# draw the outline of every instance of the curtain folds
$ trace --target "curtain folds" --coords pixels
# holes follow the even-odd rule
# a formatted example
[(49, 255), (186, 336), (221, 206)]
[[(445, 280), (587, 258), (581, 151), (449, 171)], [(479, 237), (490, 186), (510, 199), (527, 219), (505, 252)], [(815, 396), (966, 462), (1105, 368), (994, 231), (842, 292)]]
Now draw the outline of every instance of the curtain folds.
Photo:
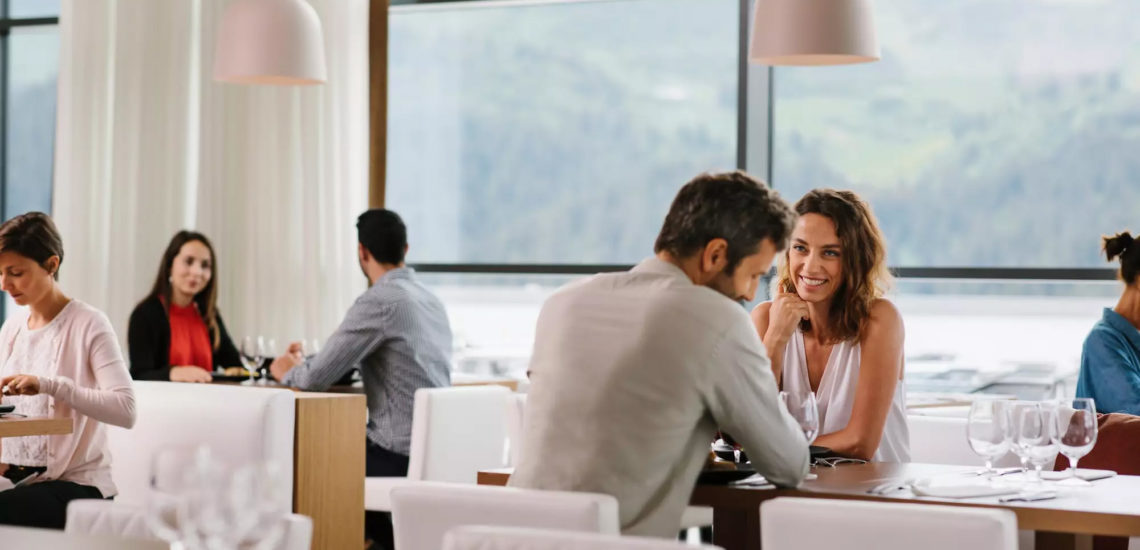
[(356, 262), (355, 217), (368, 206), (368, 0), (309, 0), (321, 17), (330, 79), (325, 85), (305, 87), (245, 86), (212, 82), (214, 35), (228, 0), (159, 1), (149, 0), (64, 0), (61, 9), (61, 44), (53, 212), (67, 251), (60, 277), (66, 292), (105, 311), (124, 342), (129, 312), (150, 288), (167, 241), (178, 229), (191, 228), (209, 235), (216, 249), (219, 307), (236, 341), (246, 334), (274, 337), (280, 346), (293, 339), (327, 337), (365, 283)]

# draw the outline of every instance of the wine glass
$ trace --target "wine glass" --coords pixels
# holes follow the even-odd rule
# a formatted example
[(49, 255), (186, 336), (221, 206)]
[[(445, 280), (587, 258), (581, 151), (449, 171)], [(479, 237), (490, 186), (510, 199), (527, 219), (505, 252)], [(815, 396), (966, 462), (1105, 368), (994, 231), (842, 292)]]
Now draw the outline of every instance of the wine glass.
[(813, 392), (791, 393), (781, 390), (780, 395), (781, 399), (789, 413), (796, 421), (802, 431), (809, 446), (818, 437), (819, 427), (819, 417), (817, 401)]
[(245, 336), (242, 341), (241, 348), (241, 352), (244, 358), (250, 363), (247, 368), (250, 374), (249, 379), (243, 382), (243, 384), (254, 384), (256, 373), (264, 359), (265, 342), (262, 336)]
[(320, 352), (320, 340), (317, 338), (313, 338), (302, 341), (303, 354), (306, 358), (314, 356)]
[(1069, 476), (1058, 483), (1061, 485), (1079, 487), (1091, 486), (1091, 483), (1077, 476), (1077, 463), (1079, 459), (1089, 453), (1095, 444), (1098, 431), (1098, 422), (1095, 405), (1093, 398), (1077, 398), (1060, 401), (1057, 405), (1054, 416), (1054, 443), (1059, 447), (1060, 453), (1069, 459)]
[(264, 360), (267, 358), (275, 358), (277, 355), (277, 349), (276, 340), (272, 337), (264, 339), (261, 356), (261, 360), (256, 364), (256, 369), (260, 376), (258, 383), (264, 385), (269, 383), (268, 367), (264, 366)]
[(285, 532), (284, 519), (290, 511), (291, 496), (286, 481), (286, 471), (273, 461), (243, 466), (234, 472), (231, 478), (229, 490), (226, 496), (233, 511), (241, 510), (234, 516), (242, 519), (235, 522), (234, 528), (240, 547), (251, 550), (260, 549), (268, 550), (277, 548)]
[(1002, 400), (987, 399), (973, 401), (968, 415), (967, 432), (968, 442), (973, 452), (984, 458), (985, 462), (985, 468), (981, 475), (993, 476), (996, 472), (992, 465), (994, 461), (1009, 452), (1012, 442), (1011, 422), (1008, 403)]
[(151, 458), (149, 484), (146, 500), (145, 519), (148, 526), (155, 535), (175, 548), (185, 548), (179, 520), (184, 505), (185, 493), (190, 483), (188, 478), (194, 458), (193, 448), (180, 446), (169, 446), (157, 449)]
[(1022, 412), (1027, 409), (1034, 409), (1037, 403), (1025, 401), (1015, 401), (1008, 405), (1010, 424), (1010, 431), (1008, 438), (1010, 441), (1010, 449), (1018, 458), (1021, 465), (1021, 471), (1023, 475), (1028, 475), (1029, 467), (1029, 459), (1028, 450), (1018, 443), (1018, 435), (1020, 432), (1023, 419)]
[(1053, 409), (1048, 403), (1037, 403), (1032, 407), (1024, 407), (1019, 412), (1021, 418), (1016, 436), (1015, 444), (1023, 449), (1029, 463), (1033, 465), (1032, 474), (1027, 474), (1030, 484), (1041, 484), (1041, 471), (1045, 463), (1055, 459), (1057, 452), (1057, 446), (1054, 442), (1054, 430)]

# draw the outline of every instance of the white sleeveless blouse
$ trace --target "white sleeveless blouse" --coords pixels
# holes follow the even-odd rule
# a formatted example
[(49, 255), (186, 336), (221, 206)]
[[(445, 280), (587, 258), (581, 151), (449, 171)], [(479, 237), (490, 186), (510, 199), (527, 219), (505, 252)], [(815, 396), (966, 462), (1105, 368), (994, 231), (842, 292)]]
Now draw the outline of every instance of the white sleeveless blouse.
[[(854, 341), (844, 341), (834, 345), (816, 393), (820, 419), (820, 434), (828, 434), (845, 428), (849, 422), (854, 402), (861, 361), (861, 345)], [(906, 401), (904, 384), (901, 379), (896, 386), (879, 446), (871, 460), (877, 462), (910, 462), (909, 433), (906, 421), (905, 405)], [(811, 393), (803, 333), (797, 328), (785, 349), (782, 379), (783, 390), (793, 394)]]

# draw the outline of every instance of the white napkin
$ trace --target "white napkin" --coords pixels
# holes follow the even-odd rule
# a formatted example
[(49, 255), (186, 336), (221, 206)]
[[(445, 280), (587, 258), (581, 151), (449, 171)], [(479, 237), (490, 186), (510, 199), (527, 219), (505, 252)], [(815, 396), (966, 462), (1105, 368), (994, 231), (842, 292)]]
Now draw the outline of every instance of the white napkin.
[(7, 477), (0, 476), (0, 491), (8, 490), (14, 487), (14, 485)]
[[(1077, 477), (1086, 481), (1091, 481), (1117, 476), (1117, 472), (1110, 470), (1091, 469), (1077, 468), (1076, 473)], [(1062, 471), (1043, 471), (1041, 474), (1042, 479), (1052, 481), (1065, 479), (1069, 477), (1068, 470)]]
[(930, 480), (918, 480), (910, 486), (916, 496), (961, 499), (994, 496), (1018, 493), (1019, 489), (1015, 487), (976, 482), (965, 482), (961, 483), (941, 482)]

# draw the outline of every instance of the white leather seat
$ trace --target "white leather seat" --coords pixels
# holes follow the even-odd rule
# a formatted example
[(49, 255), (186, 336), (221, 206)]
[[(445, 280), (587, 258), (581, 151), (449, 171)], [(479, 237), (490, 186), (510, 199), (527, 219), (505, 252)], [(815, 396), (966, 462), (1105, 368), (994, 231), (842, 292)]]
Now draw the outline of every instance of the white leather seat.
[[(108, 444), (111, 456), (112, 477), (119, 492), (114, 501), (84, 501), (68, 512), (67, 531), (73, 533), (92, 533), (148, 535), (141, 507), (146, 505), (152, 456), (158, 449), (171, 446), (190, 447), (205, 444), (219, 460), (230, 465), (255, 464), (273, 459), (285, 472), (293, 472), (295, 416), (295, 397), (293, 391), (285, 389), (143, 381), (135, 381), (134, 386), (138, 419), (132, 430), (108, 427)], [(289, 486), (283, 494), (282, 507), (292, 510), (292, 475), (286, 475), (281, 481)], [(286, 541), (285, 549), (294, 547), (293, 541)], [(311, 536), (311, 525), (304, 545)]]
[(415, 391), (408, 477), (370, 477), (365, 479), (365, 509), (371, 511), (391, 511), (390, 491), (395, 487), (426, 481), (437, 481), (475, 484), (478, 471), (503, 467), (506, 436), (506, 405), (511, 392), (506, 387), (489, 385), (422, 389)]
[[(137, 540), (159, 541), (147, 525), (145, 507), (126, 503), (113, 503), (91, 499), (71, 501), (68, 506), (65, 532), (77, 535), (87, 535), (125, 537)], [(311, 519), (299, 514), (289, 514), (283, 518), (285, 532), (276, 550), (310, 550), (313, 527)]]
[(55, 530), (0, 525), (0, 547), (13, 550), (32, 549), (71, 550), (168, 550), (169, 546), (158, 541), (137, 539), (119, 536), (95, 535), (81, 535), (62, 532)]
[(621, 536), (539, 529), (510, 527), (464, 526), (451, 529), (445, 534), (443, 550), (677, 550), (694, 549), (715, 550), (721, 547), (706, 545), (695, 546), (684, 543), (656, 538)]
[(444, 535), (451, 528), (464, 525), (484, 525), (544, 528), (618, 535), (620, 531), (617, 500), (609, 495), (586, 493), (531, 490), (505, 487), (444, 483), (422, 482), (418, 484), (394, 488), (391, 492), (394, 539), (396, 550), (439, 549)]
[(1016, 515), (1009, 510), (933, 505), (805, 498), (777, 498), (763, 503), (760, 508), (761, 546), (766, 550), (798, 550), (804, 548), (842, 548), (848, 550), (958, 550), (964, 548), (972, 550), (1017, 550), (1018, 544)]
[[(910, 435), (910, 447), (911, 461), (919, 463), (946, 464), (974, 466), (981, 468), (984, 464), (984, 459), (971, 450), (967, 437), (967, 419), (963, 417), (952, 417), (908, 415), (907, 419)], [(993, 462), (995, 467), (1011, 467), (1020, 465), (1017, 457), (1010, 452)]]

